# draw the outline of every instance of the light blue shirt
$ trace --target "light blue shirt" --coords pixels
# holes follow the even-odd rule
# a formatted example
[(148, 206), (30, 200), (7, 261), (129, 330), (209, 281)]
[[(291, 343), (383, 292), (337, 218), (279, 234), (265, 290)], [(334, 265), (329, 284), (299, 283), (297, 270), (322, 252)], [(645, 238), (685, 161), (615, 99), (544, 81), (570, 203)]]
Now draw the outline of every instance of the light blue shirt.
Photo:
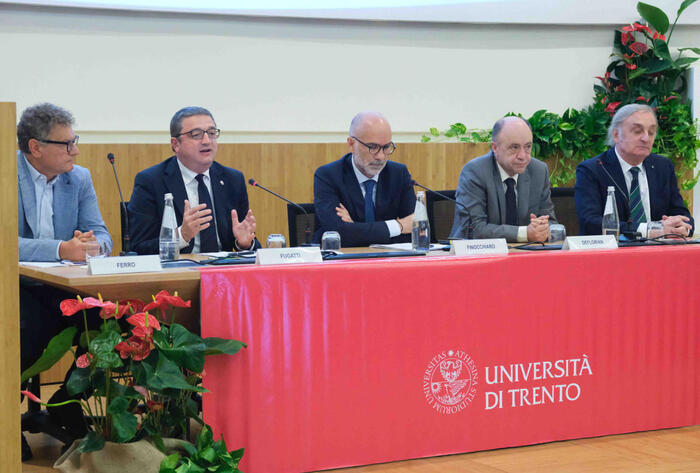
[[(35, 201), (37, 204), (37, 212), (35, 226), (38, 230), (38, 234), (34, 236), (37, 239), (54, 240), (55, 238), (53, 219), (54, 214), (53, 209), (53, 204), (54, 186), (57, 181), (57, 176), (48, 181), (44, 175), (37, 171), (23, 154), (23, 158), (27, 164), (28, 169), (34, 186)], [(60, 241), (56, 247), (56, 259), (59, 259), (59, 253)]]

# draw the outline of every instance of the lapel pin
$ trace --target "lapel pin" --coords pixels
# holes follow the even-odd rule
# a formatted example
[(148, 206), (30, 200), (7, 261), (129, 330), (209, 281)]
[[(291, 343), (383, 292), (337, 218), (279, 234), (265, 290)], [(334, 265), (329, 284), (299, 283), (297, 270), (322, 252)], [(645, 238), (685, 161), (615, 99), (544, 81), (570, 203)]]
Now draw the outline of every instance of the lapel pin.
[(220, 185), (223, 186), (224, 185), (224, 181), (222, 180), (220, 180)]

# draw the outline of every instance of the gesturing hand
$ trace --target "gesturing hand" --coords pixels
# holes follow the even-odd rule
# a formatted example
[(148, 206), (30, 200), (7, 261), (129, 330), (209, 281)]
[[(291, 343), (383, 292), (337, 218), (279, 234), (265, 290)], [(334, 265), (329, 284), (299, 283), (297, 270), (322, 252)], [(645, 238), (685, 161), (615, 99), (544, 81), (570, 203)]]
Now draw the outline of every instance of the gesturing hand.
[(212, 225), (208, 222), (212, 221), (211, 209), (207, 209), (205, 204), (200, 204), (190, 209), (190, 204), (188, 200), (185, 200), (183, 218), (181, 229), (181, 236), (187, 243), (198, 233)]
[(256, 221), (251, 209), (248, 212), (243, 221), (239, 222), (237, 212), (234, 208), (231, 212), (233, 234), (239, 249), (248, 249), (252, 246), (256, 230)]

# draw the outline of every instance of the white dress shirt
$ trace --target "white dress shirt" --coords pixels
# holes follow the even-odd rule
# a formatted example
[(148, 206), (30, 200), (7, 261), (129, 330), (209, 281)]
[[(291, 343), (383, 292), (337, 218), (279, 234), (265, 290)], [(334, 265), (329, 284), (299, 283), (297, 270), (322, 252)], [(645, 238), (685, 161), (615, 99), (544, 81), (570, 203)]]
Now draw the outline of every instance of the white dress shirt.
[[(199, 205), (199, 200), (198, 181), (195, 179), (198, 174), (185, 167), (177, 158), (177, 162), (184, 182), (188, 200), (191, 208)], [(214, 201), (209, 173), (209, 168), (203, 173), (204, 177), (203, 180), (209, 193), (213, 206), (216, 205)], [(200, 247), (200, 236), (198, 232), (194, 237), (194, 244), (192, 253), (199, 253)], [(184, 248), (188, 246), (190, 242), (183, 240), (181, 226), (178, 229), (180, 237), (180, 249)], [(216, 229), (215, 222), (215, 209), (212, 207), (211, 212), (212, 220), (208, 223)], [(219, 239), (218, 232), (216, 232), (217, 243), (219, 250), (221, 247), (221, 243)]]
[[(647, 176), (643, 163), (635, 167), (639, 167), (638, 179), (640, 195), (646, 219), (646, 222), (640, 223), (637, 229), (644, 237), (646, 234), (647, 224), (650, 220), (651, 213), (650, 208), (650, 197)], [(628, 192), (628, 198), (631, 193), (631, 187), (633, 176), (631, 171), (632, 165), (628, 163), (621, 157), (616, 148), (615, 147), (615, 152), (622, 170)]]
[[(496, 162), (499, 172), (503, 187), (504, 193), (507, 189), (506, 179), (513, 178), (515, 182), (514, 187), (516, 198), (516, 211), (517, 209), (517, 200), (518, 196), (517, 185), (519, 174), (516, 174), (513, 176), (508, 175), (498, 162)], [(517, 242), (528, 242), (527, 231), (527, 226), (518, 226), (517, 237)]]
[[(372, 199), (375, 204), (376, 209), (376, 198), (378, 178), (381, 171), (371, 178), (369, 178), (362, 173), (356, 166), (354, 162), (354, 155), (351, 159), (352, 165), (364, 199), (366, 192), (364, 182), (370, 180), (374, 180), (375, 182)], [(395, 237), (401, 234), (401, 225), (394, 219), (384, 221), (388, 228), (391, 237)]]

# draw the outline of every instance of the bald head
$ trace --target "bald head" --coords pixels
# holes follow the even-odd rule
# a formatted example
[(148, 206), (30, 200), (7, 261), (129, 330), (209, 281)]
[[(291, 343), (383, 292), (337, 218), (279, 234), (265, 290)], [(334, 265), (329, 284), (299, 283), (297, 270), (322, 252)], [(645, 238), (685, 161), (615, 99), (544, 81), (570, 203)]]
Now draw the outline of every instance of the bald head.
[(391, 129), (386, 117), (380, 113), (371, 111), (365, 111), (357, 114), (352, 120), (350, 126), (349, 135), (358, 137), (362, 139), (360, 135), (364, 134), (367, 130), (380, 129), (384, 131), (388, 130), (389, 134), (391, 134)]
[(491, 149), (495, 158), (498, 163), (508, 175), (512, 177), (516, 174), (522, 174), (526, 169), (530, 162), (533, 137), (529, 123), (520, 117), (510, 116), (501, 119), (497, 121), (493, 128)]
[(377, 112), (361, 112), (354, 117), (351, 123), (347, 141), (349, 149), (353, 156), (353, 161), (356, 167), (366, 176), (371, 178), (377, 174), (384, 168), (388, 155), (392, 153), (395, 148), (392, 141), (392, 134), (390, 125), (384, 116)]

